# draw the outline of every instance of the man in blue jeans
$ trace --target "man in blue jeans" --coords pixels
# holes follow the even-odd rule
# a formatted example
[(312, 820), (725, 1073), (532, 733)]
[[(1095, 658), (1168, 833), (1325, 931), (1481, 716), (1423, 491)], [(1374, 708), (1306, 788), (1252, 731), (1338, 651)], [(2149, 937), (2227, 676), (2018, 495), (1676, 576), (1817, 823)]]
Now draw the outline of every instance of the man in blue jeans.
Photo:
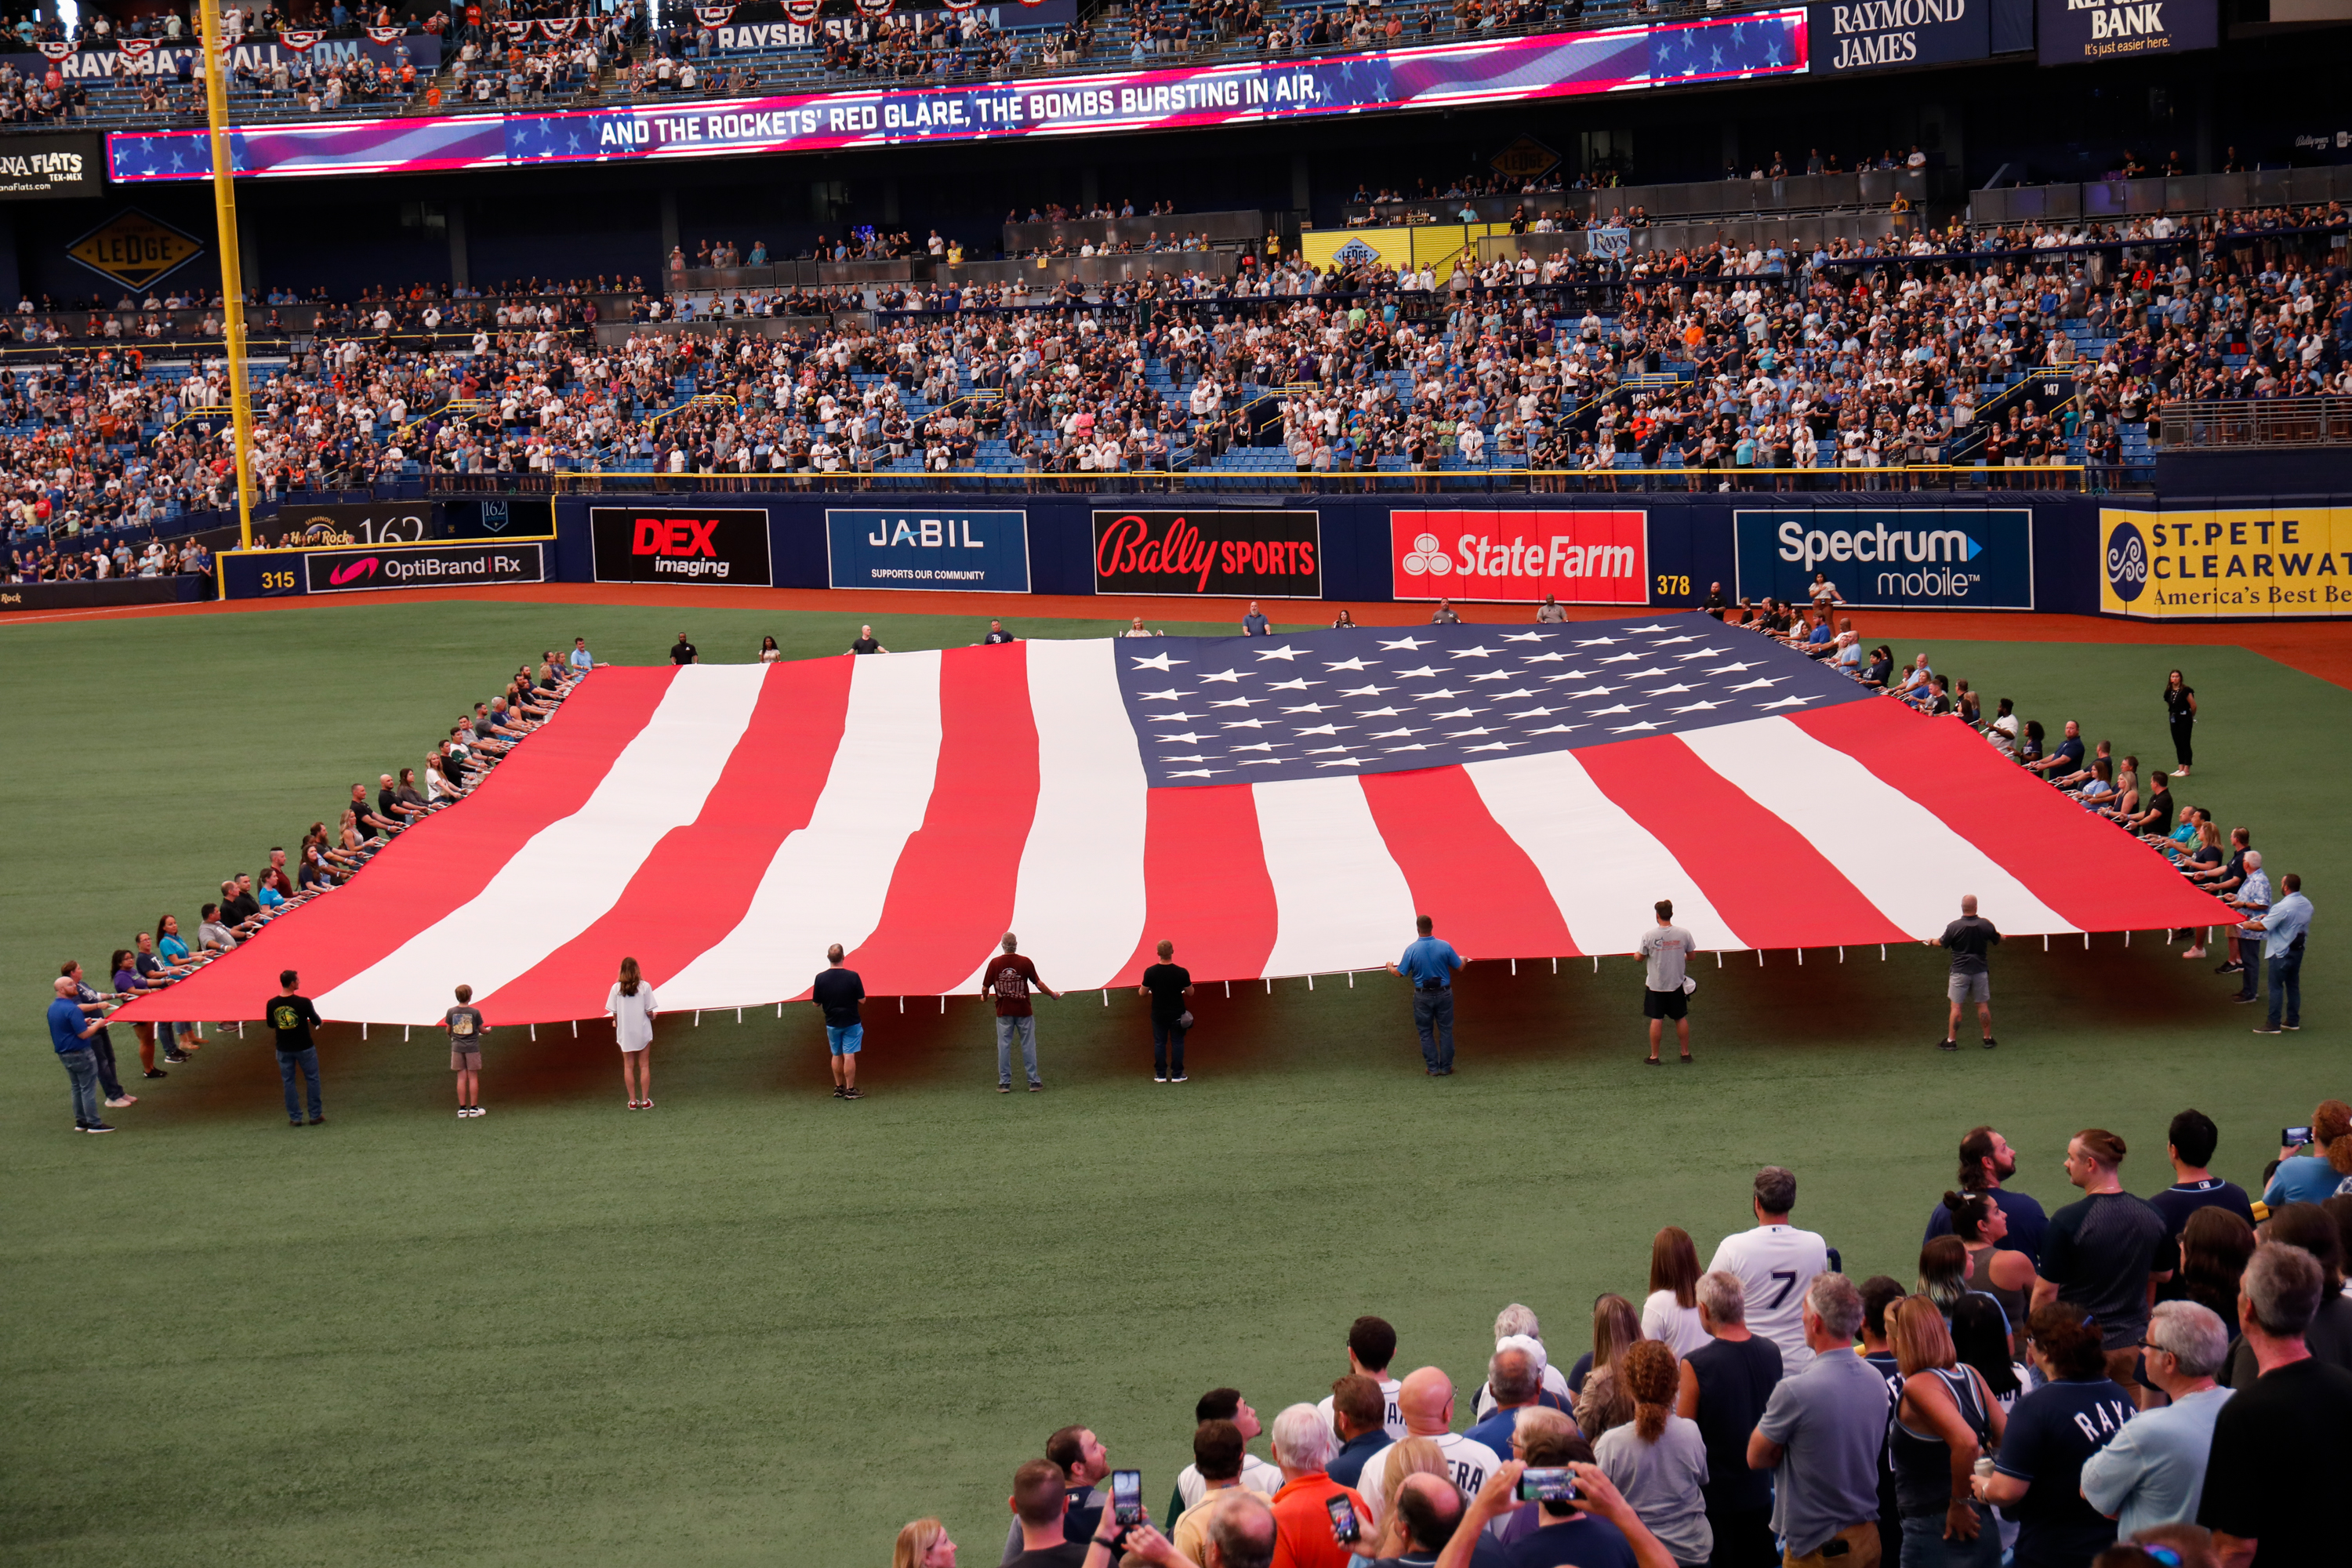
[(280, 994), (268, 1001), (265, 1019), (276, 1035), (276, 1046), (287, 1112), (291, 1127), (304, 1126), (301, 1102), (298, 1099), (296, 1080), (298, 1069), (307, 1084), (309, 1125), (323, 1124), (317, 1053), (310, 1026), (323, 1023), (310, 999), (299, 994), (298, 972), (290, 969), (280, 972)]
[(1391, 972), (1408, 978), (1414, 984), (1413, 1013), (1428, 1076), (1451, 1076), (1454, 1058), (1454, 1000), (1451, 990), (1452, 979), (1466, 963), (1448, 943), (1433, 936), (1433, 921), (1425, 914), (1416, 917), (1417, 940), (1409, 945), (1398, 963), (1385, 966)]
[(103, 1026), (103, 1019), (86, 1016), (78, 998), (79, 984), (67, 976), (59, 976), (54, 983), (55, 996), (46, 1013), (55, 1050), (68, 1074), (75, 1110), (75, 1131), (84, 1132), (108, 1132), (115, 1130), (100, 1119), (98, 1100), (98, 1067), (90, 1041)]
[(2266, 1022), (2253, 1032), (2269, 1035), (2300, 1028), (2300, 970), (2305, 948), (2305, 939), (2313, 912), (2310, 901), (2302, 894), (2299, 876), (2289, 872), (2279, 880), (2284, 895), (2258, 920), (2247, 922), (2245, 929), (2259, 929), (2263, 934), (2263, 958), (2268, 973), (2268, 1005)]

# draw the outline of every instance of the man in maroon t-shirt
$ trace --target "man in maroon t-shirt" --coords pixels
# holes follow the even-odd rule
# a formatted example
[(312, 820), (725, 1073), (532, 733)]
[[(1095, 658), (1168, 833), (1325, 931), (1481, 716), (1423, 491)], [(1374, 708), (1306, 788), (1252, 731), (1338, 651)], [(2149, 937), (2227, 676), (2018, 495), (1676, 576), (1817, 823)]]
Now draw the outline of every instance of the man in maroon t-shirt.
[(1057, 1000), (1059, 994), (1045, 984), (1031, 960), (1017, 952), (1017, 936), (1008, 931), (1003, 939), (1001, 954), (992, 956), (982, 971), (982, 992), (995, 1002), (1000, 1093), (1011, 1092), (1011, 1046), (1019, 1037), (1030, 1090), (1035, 1092), (1044, 1089), (1037, 1069), (1034, 1012), (1030, 994), (1033, 989)]

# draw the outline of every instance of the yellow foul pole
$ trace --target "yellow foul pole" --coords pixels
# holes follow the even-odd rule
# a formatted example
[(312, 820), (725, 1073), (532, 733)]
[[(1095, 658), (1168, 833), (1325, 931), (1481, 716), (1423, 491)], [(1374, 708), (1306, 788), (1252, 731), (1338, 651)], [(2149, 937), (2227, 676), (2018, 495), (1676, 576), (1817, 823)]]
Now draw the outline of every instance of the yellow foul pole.
[(228, 65), (218, 0), (201, 0), (197, 6), (204, 55), (226, 338), (231, 394), (236, 486), (241, 546), (253, 548), (252, 521), (251, 400), (246, 362), (246, 338), (227, 93)]

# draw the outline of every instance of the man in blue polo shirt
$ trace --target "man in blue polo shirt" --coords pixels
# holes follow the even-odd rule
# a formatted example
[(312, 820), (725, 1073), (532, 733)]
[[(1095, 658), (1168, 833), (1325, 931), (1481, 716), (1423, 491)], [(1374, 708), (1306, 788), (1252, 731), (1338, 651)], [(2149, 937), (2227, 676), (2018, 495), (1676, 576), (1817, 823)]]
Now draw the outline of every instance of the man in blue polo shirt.
[(68, 1074), (75, 1110), (75, 1131), (105, 1132), (114, 1130), (100, 1118), (98, 1101), (98, 1066), (90, 1041), (103, 1026), (103, 1018), (86, 1016), (79, 998), (79, 984), (70, 977), (59, 976), (54, 983), (55, 995), (46, 1014), (56, 1053)]
[(1454, 1001), (1451, 991), (1452, 979), (1466, 963), (1447, 942), (1433, 937), (1433, 921), (1426, 913), (1416, 918), (1418, 939), (1409, 945), (1397, 963), (1385, 966), (1413, 984), (1413, 1014), (1428, 1076), (1451, 1076), (1454, 1058)]

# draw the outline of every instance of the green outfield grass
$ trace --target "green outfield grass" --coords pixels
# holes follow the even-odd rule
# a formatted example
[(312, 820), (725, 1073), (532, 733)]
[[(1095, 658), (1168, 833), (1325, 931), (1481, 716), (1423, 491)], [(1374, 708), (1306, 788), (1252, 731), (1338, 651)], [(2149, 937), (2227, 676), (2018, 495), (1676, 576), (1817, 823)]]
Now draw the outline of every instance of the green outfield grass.
[[(2328, 784), (2352, 758), (2352, 694), (2233, 648), (1927, 643), (1938, 669), (2167, 763), (2158, 687), (2183, 664), (2206, 706), (2190, 800), (2253, 827), (2275, 870), (2301, 870), (2319, 908), (2302, 1034), (2258, 1039), (2221, 981), (2149, 936), (2002, 952), (1995, 963), (2001, 1049), (1940, 1055), (1942, 957), (1917, 949), (1779, 953), (1701, 970), (1694, 1068), (1643, 1068), (1632, 963), (1475, 965), (1462, 989), (1460, 1075), (1425, 1079), (1395, 981), (1209, 988), (1184, 1087), (1151, 1085), (1142, 1004), (1093, 993), (1040, 1005), (1046, 1095), (996, 1096), (989, 1029), (975, 1003), (870, 1005), (863, 1103), (833, 1102), (813, 1009), (663, 1022), (654, 1115), (626, 1114), (612, 1052), (551, 1027), (492, 1037), (481, 1121), (457, 1121), (439, 1040), (334, 1027), (322, 1045), (330, 1125), (289, 1132), (267, 1043), (229, 1034), (116, 1118), (118, 1136), (79, 1139), (39, 1016), (58, 959), (105, 954), (331, 810), (353, 780), (412, 763), (499, 670), (583, 631), (604, 658), (651, 663), (683, 626), (711, 659), (748, 658), (768, 631), (794, 657), (842, 649), (863, 616), (447, 603), (0, 627), (10, 758), (0, 769), (0, 1176), (5, 1180), (0, 1562), (94, 1563), (882, 1563), (903, 1521), (937, 1512), (981, 1568), (997, 1562), (1011, 1471), (1063, 1423), (1091, 1425), (1158, 1502), (1188, 1455), (1192, 1400), (1231, 1382), (1264, 1414), (1328, 1392), (1349, 1320), (1376, 1310), (1399, 1326), (1401, 1368), (1435, 1362), (1475, 1386), (1503, 1303), (1534, 1305), (1559, 1360), (1583, 1349), (1597, 1292), (1640, 1294), (1654, 1230), (1678, 1223), (1707, 1250), (1742, 1224), (1752, 1167), (1779, 1161), (1800, 1173), (1799, 1223), (1824, 1232), (1855, 1274), (1915, 1275), (1918, 1236), (1964, 1129), (1992, 1121), (2022, 1150), (2019, 1185), (2054, 1206), (2066, 1135), (2098, 1123), (2128, 1138), (2127, 1185), (2161, 1186), (2164, 1123), (2191, 1103), (2222, 1123), (2221, 1173), (2254, 1183), (2282, 1126), (2346, 1089), (2344, 974), (2328, 935), (2348, 840)], [(877, 624), (896, 649), (977, 640), (982, 621), (917, 616)], [(1016, 630), (1098, 636), (1106, 626), (1014, 622)]]

